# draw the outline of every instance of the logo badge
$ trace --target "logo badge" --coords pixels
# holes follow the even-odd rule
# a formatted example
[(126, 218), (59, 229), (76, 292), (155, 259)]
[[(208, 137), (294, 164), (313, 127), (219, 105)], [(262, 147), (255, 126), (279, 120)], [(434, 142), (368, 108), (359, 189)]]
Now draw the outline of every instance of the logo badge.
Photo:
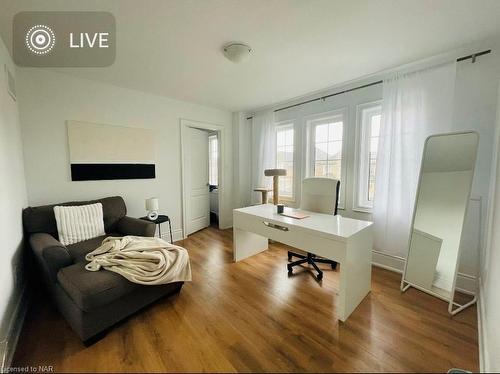
[(12, 26), (12, 53), (14, 62), (19, 66), (30, 67), (105, 67), (113, 65), (116, 55), (116, 29), (114, 15), (108, 12), (96, 11), (23, 11), (14, 15)]
[(45, 25), (39, 24), (41, 25), (36, 25), (30, 28), (26, 34), (25, 40), (27, 48), (33, 53), (36, 54), (41, 55), (49, 53), (53, 48), (55, 44), (55, 35), (51, 28)]

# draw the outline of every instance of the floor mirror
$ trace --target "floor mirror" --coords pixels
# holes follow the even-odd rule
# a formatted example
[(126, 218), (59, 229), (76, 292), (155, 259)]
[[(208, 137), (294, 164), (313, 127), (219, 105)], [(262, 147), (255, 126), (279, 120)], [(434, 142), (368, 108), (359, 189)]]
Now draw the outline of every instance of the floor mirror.
[(474, 173), (479, 137), (476, 132), (462, 132), (428, 136), (425, 142), (410, 234), (409, 249), (400, 288), (403, 292), (413, 287), (449, 302), (448, 311), (453, 315), (475, 303), (476, 297), (464, 303), (456, 302), (455, 297), (455, 289), (460, 257), (460, 246), (465, 219), (469, 201)]

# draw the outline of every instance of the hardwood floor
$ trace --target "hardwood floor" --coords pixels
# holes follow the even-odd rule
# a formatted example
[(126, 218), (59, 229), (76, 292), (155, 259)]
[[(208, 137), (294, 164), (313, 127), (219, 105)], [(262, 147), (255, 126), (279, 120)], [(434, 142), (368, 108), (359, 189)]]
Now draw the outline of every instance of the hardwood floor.
[(373, 267), (372, 291), (344, 324), (337, 320), (334, 306), (339, 277), (338, 271), (326, 270), (322, 284), (318, 284), (308, 272), (297, 269), (292, 277), (288, 277), (286, 267), (286, 246), (273, 243), (268, 251), (238, 263), (232, 263), (232, 231), (207, 228), (178, 243), (190, 251), (194, 281), (185, 284), (179, 296), (157, 302), (114, 328), (101, 341), (86, 349), (54, 308), (41, 298), (31, 306), (15, 355), (14, 366), (39, 365), (52, 365), (55, 371), (102, 371), (139, 371), (202, 372), (264, 371), (283, 372), (382, 371), (444, 372), (453, 367), (475, 371), (479, 370), (476, 307), (470, 308), (452, 318), (448, 316), (446, 303), (413, 289), (402, 295), (399, 290), (400, 274)]

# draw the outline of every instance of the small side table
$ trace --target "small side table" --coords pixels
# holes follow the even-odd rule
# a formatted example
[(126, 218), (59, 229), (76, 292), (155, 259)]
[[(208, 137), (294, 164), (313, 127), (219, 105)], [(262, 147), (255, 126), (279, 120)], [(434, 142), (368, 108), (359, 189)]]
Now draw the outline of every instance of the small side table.
[(169, 228), (171, 243), (173, 243), (173, 239), (171, 226), (171, 222), (170, 218), (166, 215), (159, 215), (157, 219), (155, 220), (150, 220), (147, 216), (145, 217), (141, 217), (140, 219), (150, 222), (155, 223), (157, 226), (158, 224), (159, 235), (160, 239), (162, 237), (161, 234), (161, 224), (167, 222), (168, 222), (169, 226)]

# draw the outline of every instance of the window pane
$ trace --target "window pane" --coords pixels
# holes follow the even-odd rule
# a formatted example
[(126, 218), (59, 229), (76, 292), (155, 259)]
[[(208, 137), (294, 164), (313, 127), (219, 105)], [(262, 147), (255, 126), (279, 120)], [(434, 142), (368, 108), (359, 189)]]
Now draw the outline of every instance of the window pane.
[(293, 161), (294, 157), (294, 130), (292, 125), (278, 125), (276, 129), (276, 167), (286, 170), (287, 175), (280, 178), (279, 191), (279, 195), (285, 197), (293, 197), (293, 173), (294, 165)]
[(373, 206), (375, 186), (376, 166), (381, 120), (381, 108), (380, 104), (373, 104), (369, 105), (365, 105), (360, 113), (361, 124), (360, 155), (359, 159), (358, 170), (357, 203), (359, 207), (365, 208), (369, 208)]
[(327, 177), (327, 161), (316, 161), (314, 167), (314, 176), (319, 177)]
[(341, 122), (336, 122), (334, 123), (330, 123), (329, 125), (328, 136), (328, 140), (331, 141), (342, 141), (343, 123)]
[(287, 161), (292, 161), (293, 163), (293, 154), (294, 148), (293, 150), (293, 145), (291, 146), (286, 146), (285, 149), (285, 156), (284, 160)]
[(285, 131), (285, 144), (293, 146), (294, 138), (294, 133), (293, 129), (289, 129)]
[(341, 176), (341, 160), (331, 160), (333, 161), (328, 161), (328, 177), (329, 177), (340, 180)]
[(378, 142), (379, 138), (377, 137), (372, 137), (370, 140), (370, 153), (372, 153), (376, 154), (378, 150)]
[(277, 150), (276, 157), (277, 155), (277, 160), (278, 164), (283, 161), (285, 160), (285, 147), (278, 147)]
[(281, 130), (278, 130), (277, 133), (277, 146), (284, 146), (285, 144), (285, 132)]
[(317, 143), (315, 149), (315, 160), (327, 160), (328, 147), (328, 143)]
[(209, 153), (208, 157), (209, 161), (209, 184), (216, 186), (218, 185), (218, 138), (215, 136), (209, 136)]
[(322, 142), (326, 142), (328, 139), (328, 124), (324, 124), (322, 125), (317, 125), (315, 128), (315, 142), (317, 143)]
[(376, 163), (376, 159), (370, 159), (369, 175), (368, 190), (368, 195), (367, 197), (368, 201), (373, 201), (374, 191), (375, 187), (375, 183)]
[(329, 160), (334, 159), (340, 160), (341, 158), (342, 146), (342, 142), (340, 141), (334, 141), (336, 142), (332, 142), (328, 143), (328, 158)]

